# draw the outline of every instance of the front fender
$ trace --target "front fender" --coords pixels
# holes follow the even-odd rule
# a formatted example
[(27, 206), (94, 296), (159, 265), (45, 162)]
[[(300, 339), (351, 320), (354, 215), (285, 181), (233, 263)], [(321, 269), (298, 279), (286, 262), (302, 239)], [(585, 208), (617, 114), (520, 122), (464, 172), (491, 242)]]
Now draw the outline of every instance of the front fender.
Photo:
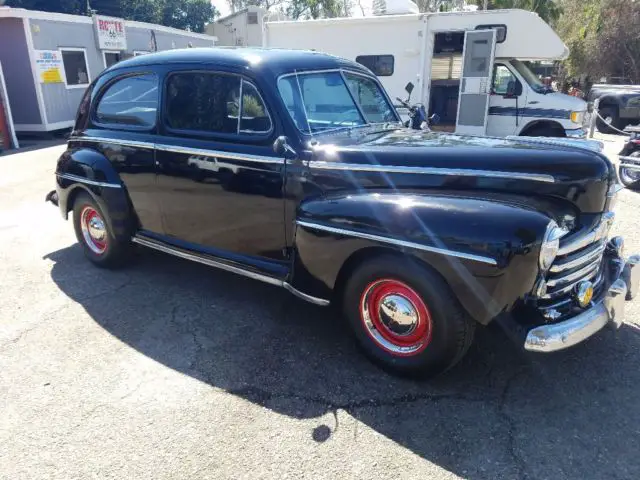
[(315, 297), (326, 298), (331, 295), (342, 268), (351, 257), (366, 249), (372, 248), (400, 252), (427, 264), (442, 276), (452, 289), (465, 309), (479, 322), (487, 323), (501, 313), (510, 310), (518, 299), (522, 299), (533, 289), (538, 273), (539, 246), (550, 217), (534, 210), (494, 200), (449, 196), (445, 194), (431, 195), (380, 192), (337, 195), (309, 201), (302, 204), (298, 211), (295, 243), (294, 284)]
[(73, 202), (78, 193), (85, 192), (93, 198), (103, 211), (108, 213), (105, 220), (116, 237), (122, 239), (127, 239), (131, 236), (135, 223), (128, 194), (119, 176), (109, 161), (103, 156), (95, 151), (87, 149), (65, 151), (58, 161), (56, 171), (56, 189), (58, 196), (58, 204), (61, 213), (66, 220), (69, 212), (73, 207)]

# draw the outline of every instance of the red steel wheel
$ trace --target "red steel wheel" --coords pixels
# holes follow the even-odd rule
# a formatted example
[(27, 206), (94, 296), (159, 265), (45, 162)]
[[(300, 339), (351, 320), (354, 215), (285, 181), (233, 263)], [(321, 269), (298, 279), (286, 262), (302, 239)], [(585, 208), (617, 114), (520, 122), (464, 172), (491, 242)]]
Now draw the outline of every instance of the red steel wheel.
[(107, 248), (107, 233), (105, 223), (103, 219), (97, 210), (90, 206), (85, 206), (81, 213), (80, 224), (84, 241), (91, 251), (98, 255), (103, 255)]
[(430, 343), (432, 335), (432, 322), (430, 313), (425, 303), (416, 292), (403, 282), (393, 279), (379, 279), (367, 285), (360, 298), (360, 316), (369, 337), (380, 347), (392, 355), (404, 357), (416, 355), (423, 351)]

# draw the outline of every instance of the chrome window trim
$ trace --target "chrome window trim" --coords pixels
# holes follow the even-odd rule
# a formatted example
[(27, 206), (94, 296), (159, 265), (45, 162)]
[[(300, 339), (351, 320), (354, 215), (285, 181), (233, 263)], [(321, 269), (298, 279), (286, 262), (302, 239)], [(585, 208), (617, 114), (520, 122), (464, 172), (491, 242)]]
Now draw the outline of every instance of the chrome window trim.
[(319, 230), (346, 236), (356, 237), (379, 242), (386, 243), (398, 246), (431, 252), (479, 262), (497, 266), (497, 261), (493, 258), (436, 247), (416, 243), (399, 239), (345, 229), (333, 227), (303, 220), (297, 220), (296, 224), (310, 229)]
[(238, 134), (245, 134), (249, 135), (254, 134), (261, 135), (267, 135), (274, 131), (274, 123), (270, 113), (269, 109), (260, 92), (257, 86), (253, 82), (246, 80), (242, 77), (241, 88), (241, 96), (244, 88), (243, 84), (246, 83), (252, 86), (259, 98), (264, 108), (270, 123), (268, 130), (262, 131), (244, 130), (240, 128), (242, 113), (240, 110), (240, 117), (238, 127)]
[(304, 300), (317, 305), (324, 306), (329, 305), (330, 301), (325, 299), (314, 297), (298, 290), (287, 282), (273, 277), (223, 263), (210, 258), (206, 258), (199, 255), (175, 248), (155, 240), (136, 235), (132, 239), (133, 242), (180, 258), (192, 261), (233, 273), (258, 281), (283, 288), (298, 297)]
[(60, 178), (66, 179), (75, 182), (83, 183), (87, 184), (101, 187), (116, 188), (121, 188), (122, 186), (118, 184), (106, 182), (102, 182), (89, 179), (71, 174), (61, 173), (55, 173)]
[(457, 169), (433, 167), (417, 167), (390, 165), (354, 164), (322, 161), (311, 161), (308, 165), (312, 168), (328, 170), (339, 170), (362, 171), (392, 173), (421, 174), (457, 176), (484, 177), (526, 180), (548, 183), (555, 183), (555, 179), (553, 176), (544, 174), (524, 173), (483, 170), (467, 169)]

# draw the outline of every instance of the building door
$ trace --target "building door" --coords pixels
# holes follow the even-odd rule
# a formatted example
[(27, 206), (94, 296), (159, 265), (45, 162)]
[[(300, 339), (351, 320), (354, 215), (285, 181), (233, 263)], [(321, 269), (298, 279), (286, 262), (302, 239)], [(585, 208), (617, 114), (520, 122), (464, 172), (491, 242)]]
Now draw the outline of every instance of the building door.
[(495, 51), (496, 35), (496, 30), (465, 31), (462, 75), (460, 87), (457, 116), (456, 133), (479, 135), (485, 135), (491, 89), (491, 78)]

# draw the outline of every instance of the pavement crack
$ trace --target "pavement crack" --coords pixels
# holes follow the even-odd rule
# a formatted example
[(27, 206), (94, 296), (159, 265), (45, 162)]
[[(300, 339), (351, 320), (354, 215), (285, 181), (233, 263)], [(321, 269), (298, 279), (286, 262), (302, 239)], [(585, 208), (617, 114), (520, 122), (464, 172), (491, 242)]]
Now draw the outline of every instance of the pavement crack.
[(125, 282), (118, 286), (110, 289), (106, 291), (101, 291), (101, 292), (89, 295), (75, 299), (75, 301), (82, 304), (87, 301), (107, 295), (113, 294), (118, 292), (123, 289), (131, 285), (133, 282), (131, 277), (127, 275)]
[(418, 394), (408, 394), (390, 398), (378, 398), (368, 399), (346, 402), (335, 402), (323, 396), (306, 396), (295, 393), (285, 392), (276, 393), (268, 390), (253, 386), (248, 386), (235, 389), (226, 389), (227, 393), (245, 398), (264, 407), (269, 401), (278, 399), (297, 400), (311, 404), (321, 405), (327, 408), (328, 412), (337, 410), (352, 411), (364, 408), (379, 408), (399, 406), (406, 404), (424, 401), (438, 402), (442, 400), (449, 400), (454, 399), (471, 402), (486, 402), (486, 398), (475, 397), (460, 393), (454, 393), (432, 394), (428, 393)]

